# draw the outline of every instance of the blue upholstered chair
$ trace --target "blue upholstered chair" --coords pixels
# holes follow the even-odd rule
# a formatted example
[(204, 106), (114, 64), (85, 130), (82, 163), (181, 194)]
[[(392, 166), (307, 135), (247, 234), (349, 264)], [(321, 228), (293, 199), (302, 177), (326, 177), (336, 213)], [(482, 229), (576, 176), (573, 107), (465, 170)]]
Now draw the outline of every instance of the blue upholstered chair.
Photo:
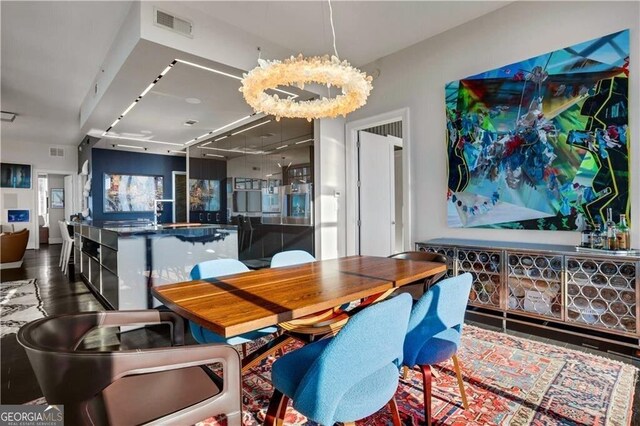
[(466, 308), (472, 283), (472, 276), (468, 272), (461, 275), (441, 281), (433, 286), (414, 306), (412, 310), (404, 346), (404, 355), (405, 377), (407, 372), (406, 367), (413, 369), (419, 365), (423, 375), (425, 420), (429, 426), (431, 422), (431, 365), (445, 361), (452, 358), (458, 381), (464, 408), (468, 406), (458, 360), (456, 354), (459, 347)]
[[(197, 324), (190, 322), (190, 326), (191, 332), (196, 341), (203, 344), (208, 343), (225, 343), (231, 345), (242, 345), (243, 351), (243, 355), (246, 356), (246, 344), (262, 337), (270, 336), (278, 331), (277, 326), (271, 326), (251, 332), (228, 338), (221, 336)], [(241, 262), (234, 259), (217, 259), (200, 263), (194, 266), (190, 273), (192, 280), (205, 279), (210, 279), (223, 276), (246, 272), (250, 270)]]
[(399, 367), (402, 360), (402, 350), (412, 302), (410, 295), (405, 294), (373, 305), (354, 315), (336, 336), (309, 344), (278, 359), (272, 366), (272, 382), (275, 388), (264, 425), (271, 425), (282, 422), (289, 398), (293, 399), (293, 407), (313, 421), (326, 425), (332, 425), (337, 422), (350, 422), (367, 417), (389, 403), (393, 416), (394, 424), (399, 425), (400, 421), (394, 397), (399, 382)]
[(308, 263), (313, 262), (316, 260), (312, 255), (305, 251), (299, 250), (290, 250), (281, 252), (274, 255), (271, 261), (271, 268), (289, 266)]

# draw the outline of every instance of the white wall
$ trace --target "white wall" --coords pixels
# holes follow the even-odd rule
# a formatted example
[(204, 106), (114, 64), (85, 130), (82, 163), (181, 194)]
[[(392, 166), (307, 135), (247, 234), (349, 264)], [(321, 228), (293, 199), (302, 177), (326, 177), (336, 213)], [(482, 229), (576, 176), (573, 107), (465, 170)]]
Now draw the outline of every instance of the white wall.
[(346, 255), (346, 248), (345, 173), (346, 169), (345, 146), (345, 120), (340, 118), (315, 120), (314, 125), (314, 137), (316, 142), (314, 152), (315, 183), (314, 187), (315, 237), (315, 251), (317, 259), (330, 259)]
[(640, 2), (515, 2), (499, 10), (371, 63), (362, 68), (370, 72), (379, 68), (380, 76), (373, 81), (374, 87), (367, 106), (349, 115), (348, 120), (352, 121), (406, 107), (410, 108), (410, 136), (412, 181), (413, 237), (416, 242), (438, 237), (449, 237), (566, 244), (577, 244), (580, 238), (577, 232), (528, 231), (448, 228), (446, 213), (447, 165), (444, 87), (447, 82), (459, 79), (627, 28), (631, 29), (631, 47), (630, 116), (631, 139), (632, 244), (640, 247), (640, 172), (636, 155), (640, 150), (637, 130), (640, 125), (639, 114), (640, 36)]
[[(1, 222), (6, 223), (7, 217), (6, 209), (4, 205), (4, 194), (18, 193), (18, 209), (30, 209), (30, 222), (26, 224), (30, 232), (29, 242), (27, 248), (35, 248), (35, 235), (38, 231), (37, 221), (36, 188), (37, 172), (59, 172), (59, 174), (75, 174), (77, 167), (77, 146), (64, 146), (65, 153), (64, 157), (49, 157), (49, 147), (46, 143), (28, 142), (2, 142), (1, 149), (1, 162), (28, 164), (32, 165), (32, 189), (18, 189), (0, 188), (0, 199), (2, 214)], [(16, 230), (21, 227), (16, 226)]]

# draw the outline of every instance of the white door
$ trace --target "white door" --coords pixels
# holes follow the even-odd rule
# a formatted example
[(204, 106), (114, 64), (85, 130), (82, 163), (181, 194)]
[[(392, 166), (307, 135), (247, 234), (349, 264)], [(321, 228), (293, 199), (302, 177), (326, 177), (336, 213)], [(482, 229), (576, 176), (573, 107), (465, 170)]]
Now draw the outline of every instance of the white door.
[(394, 143), (387, 137), (361, 131), (359, 131), (359, 177), (360, 185), (359, 189), (360, 249), (360, 255), (387, 256), (394, 252), (395, 238), (394, 156)]

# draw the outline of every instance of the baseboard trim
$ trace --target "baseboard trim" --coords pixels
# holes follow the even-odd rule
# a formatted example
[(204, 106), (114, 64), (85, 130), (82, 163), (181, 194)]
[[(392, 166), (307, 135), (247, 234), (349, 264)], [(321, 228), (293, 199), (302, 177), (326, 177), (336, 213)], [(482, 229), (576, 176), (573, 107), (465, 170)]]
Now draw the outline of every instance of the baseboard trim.
[(9, 269), (19, 268), (22, 266), (23, 260), (22, 260), (15, 262), (11, 262), (1, 263), (0, 266), (0, 270)]

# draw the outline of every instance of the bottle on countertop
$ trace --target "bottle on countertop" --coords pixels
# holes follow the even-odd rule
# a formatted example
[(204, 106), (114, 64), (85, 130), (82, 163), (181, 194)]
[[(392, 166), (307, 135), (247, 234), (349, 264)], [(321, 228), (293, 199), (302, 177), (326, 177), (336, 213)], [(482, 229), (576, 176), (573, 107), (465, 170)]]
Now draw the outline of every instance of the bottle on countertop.
[(603, 238), (601, 230), (601, 225), (599, 221), (595, 224), (595, 228), (592, 233), (591, 238), (591, 248), (596, 249), (602, 249), (603, 247)]
[(607, 211), (606, 234), (606, 239), (605, 248), (609, 250), (617, 250), (618, 248), (617, 238), (616, 236), (617, 230), (615, 222), (613, 221), (613, 217), (612, 208), (608, 208)]
[(590, 248), (591, 246), (591, 238), (592, 232), (593, 232), (590, 224), (586, 224), (586, 225), (581, 234), (581, 246), (585, 248)]
[(627, 223), (625, 214), (620, 214), (620, 221), (617, 228), (618, 231), (616, 237), (617, 237), (618, 247), (619, 250), (630, 250), (630, 231)]

